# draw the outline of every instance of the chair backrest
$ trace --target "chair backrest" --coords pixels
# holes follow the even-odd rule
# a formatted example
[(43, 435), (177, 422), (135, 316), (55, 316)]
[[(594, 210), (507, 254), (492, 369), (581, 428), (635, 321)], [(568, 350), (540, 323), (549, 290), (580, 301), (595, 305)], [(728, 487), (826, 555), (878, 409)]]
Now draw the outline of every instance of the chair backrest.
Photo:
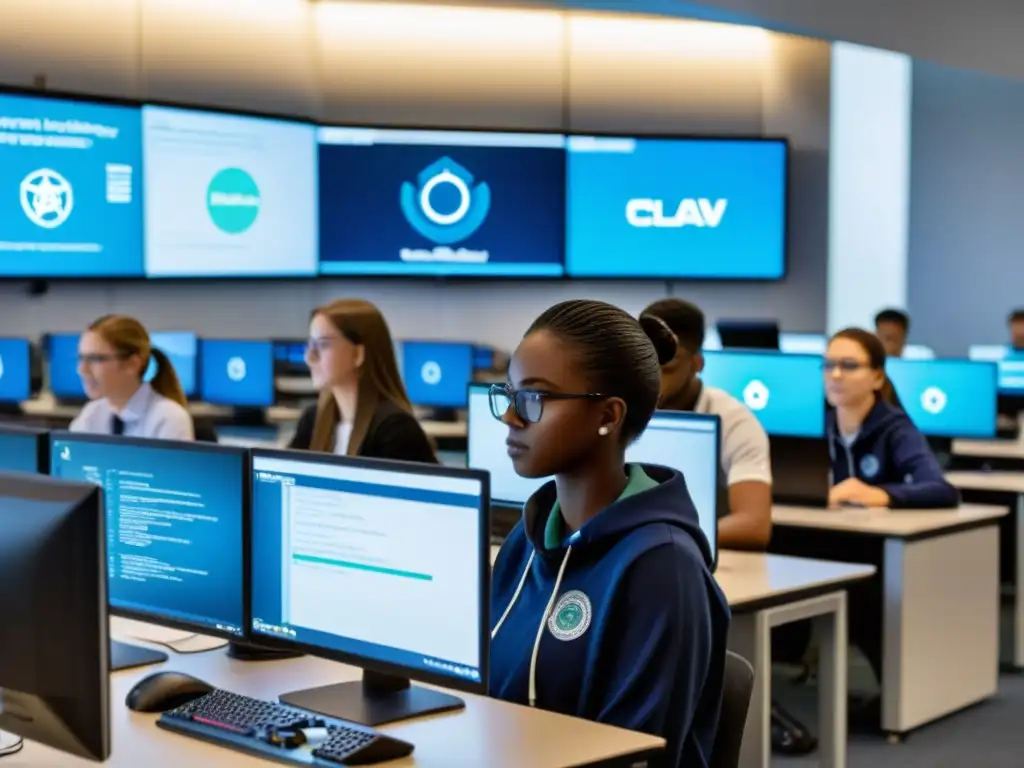
[(738, 654), (727, 652), (725, 667), (722, 702), (717, 731), (710, 762), (710, 768), (738, 768), (740, 757), (741, 745), (754, 683), (754, 672), (749, 662)]

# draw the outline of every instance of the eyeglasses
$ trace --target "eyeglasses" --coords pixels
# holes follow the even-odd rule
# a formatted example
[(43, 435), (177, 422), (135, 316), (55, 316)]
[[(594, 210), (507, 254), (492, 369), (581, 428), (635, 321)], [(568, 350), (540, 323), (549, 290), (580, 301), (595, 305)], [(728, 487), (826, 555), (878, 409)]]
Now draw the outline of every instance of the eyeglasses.
[(518, 417), (525, 423), (538, 423), (543, 415), (544, 400), (598, 399), (605, 396), (598, 393), (577, 394), (551, 393), (530, 389), (514, 390), (506, 385), (495, 384), (490, 387), (489, 394), (490, 411), (495, 419), (502, 420), (509, 408), (513, 408)]
[(77, 354), (78, 363), (86, 365), (99, 364), (115, 360), (126, 359), (129, 355), (117, 354)]
[(332, 336), (326, 336), (322, 337), (311, 337), (307, 340), (306, 347), (309, 352), (318, 355), (331, 348), (333, 344), (340, 337)]
[(850, 359), (836, 360), (826, 359), (822, 361), (822, 368), (824, 372), (831, 373), (837, 369), (844, 373), (852, 373), (870, 367), (868, 364), (855, 360)]

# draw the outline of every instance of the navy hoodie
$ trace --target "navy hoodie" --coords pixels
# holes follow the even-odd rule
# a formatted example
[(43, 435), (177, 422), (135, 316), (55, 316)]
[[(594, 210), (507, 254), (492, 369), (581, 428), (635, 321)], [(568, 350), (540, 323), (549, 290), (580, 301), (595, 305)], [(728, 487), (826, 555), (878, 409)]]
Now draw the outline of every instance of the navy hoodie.
[(661, 467), (630, 465), (628, 487), (618, 501), (595, 516), (571, 536), (565, 537), (554, 481), (547, 482), (525, 503), (523, 517), (507, 538), (494, 564), (491, 598), (492, 627), (490, 693), (497, 698), (661, 736), (667, 739), (666, 759), (655, 764), (676, 768), (708, 767), (721, 704), (729, 615), (728, 605), (711, 573), (713, 557), (681, 473)]
[(868, 414), (849, 449), (839, 434), (835, 410), (828, 411), (827, 425), (833, 485), (853, 476), (883, 490), (890, 496), (890, 508), (908, 508), (931, 509), (956, 507), (960, 501), (958, 491), (945, 481), (942, 470), (925, 438), (901, 409), (879, 401)]

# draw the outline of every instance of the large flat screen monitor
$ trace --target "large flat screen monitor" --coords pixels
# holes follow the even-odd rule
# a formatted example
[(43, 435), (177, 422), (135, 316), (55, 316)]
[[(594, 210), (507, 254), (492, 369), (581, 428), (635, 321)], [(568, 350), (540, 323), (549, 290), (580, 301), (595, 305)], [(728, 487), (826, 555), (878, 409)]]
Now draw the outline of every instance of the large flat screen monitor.
[(319, 129), (320, 211), (320, 270), (322, 274), (351, 275), (419, 275), (493, 277), (558, 277), (564, 273), (565, 139), (563, 135), (496, 132), (392, 130), (336, 127)]
[(1014, 350), (1006, 345), (974, 345), (969, 348), (969, 359), (977, 361), (997, 362), (998, 366), (998, 386), (999, 394), (1013, 396), (1024, 396), (1024, 350)]
[(25, 338), (0, 338), (0, 403), (15, 403), (28, 400), (31, 394), (31, 343)]
[[(0, 624), (0, 728), (61, 751), (94, 761), (106, 761), (111, 750), (106, 567), (102, 494), (94, 485), (57, 481), (47, 477), (24, 475), (0, 475), (0, 605), (5, 614)], [(66, 762), (55, 757), (39, 755), (16, 763), (60, 765)]]
[(46, 353), (49, 387), (52, 394), (57, 400), (69, 402), (85, 401), (87, 397), (78, 370), (78, 359), (79, 333), (59, 333), (46, 335), (44, 344)]
[(212, 404), (244, 408), (265, 408), (274, 404), (274, 366), (272, 342), (256, 340), (224, 340), (202, 339), (200, 343), (199, 390), (203, 400)]
[(567, 274), (580, 278), (737, 279), (778, 280), (786, 274), (787, 144), (784, 140), (686, 139), (589, 136), (571, 136), (567, 142)]
[(138, 108), (65, 99), (0, 94), (0, 203), (0, 277), (73, 278), (141, 277), (143, 273), (142, 238), (141, 122)]
[(735, 351), (704, 352), (705, 365), (701, 377), (705, 384), (725, 391), (746, 405), (755, 414), (769, 435), (800, 437), (823, 437), (825, 426), (825, 391), (821, 357), (813, 355), (785, 354), (778, 352)]
[[(230, 639), (243, 638), (248, 621), (246, 588), (247, 546), (248, 460), (244, 449), (201, 443), (171, 442), (58, 431), (51, 436), (51, 476), (94, 484), (104, 489), (106, 512), (110, 611), (118, 615)], [(117, 657), (122, 649), (115, 645), (114, 667), (129, 665)], [(128, 646), (125, 655), (141, 650)]]
[(965, 360), (911, 360), (890, 358), (886, 362), (886, 371), (907, 414), (922, 433), (933, 437), (989, 439), (996, 437), (997, 417), (997, 385), (998, 375), (996, 363)]
[(363, 681), (282, 695), (284, 703), (370, 725), (463, 706), (459, 699), (435, 690), (409, 686), (409, 679), (485, 694), (488, 678), (490, 558), (487, 473), (405, 462), (384, 462), (303, 452), (257, 450), (253, 452), (252, 603), (252, 635), (266, 645), (288, 647), (364, 668)]
[[(700, 525), (714, 552), (716, 547), (719, 489), (720, 424), (717, 416), (679, 412), (657, 411), (646, 429), (627, 449), (627, 461), (665, 466), (680, 471), (684, 476), (692, 499), (697, 509)], [(516, 473), (506, 448), (507, 426), (493, 417), (489, 403), (490, 384), (473, 384), (469, 386), (467, 465), (473, 468), (490, 473), (492, 501), (503, 506), (522, 506), (537, 489), (551, 478), (523, 478)]]
[(439, 408), (466, 408), (466, 388), (473, 376), (473, 365), (475, 356), (474, 345), (468, 342), (416, 341), (401, 341), (401, 369), (407, 392), (411, 403), (417, 406)]
[(145, 190), (145, 274), (151, 278), (290, 277), (314, 276), (316, 272), (317, 237), (316, 158), (315, 128), (307, 123), (204, 111), (145, 106), (142, 111)]
[(49, 434), (44, 430), (4, 424), (0, 424), (0, 472), (47, 473), (49, 466)]

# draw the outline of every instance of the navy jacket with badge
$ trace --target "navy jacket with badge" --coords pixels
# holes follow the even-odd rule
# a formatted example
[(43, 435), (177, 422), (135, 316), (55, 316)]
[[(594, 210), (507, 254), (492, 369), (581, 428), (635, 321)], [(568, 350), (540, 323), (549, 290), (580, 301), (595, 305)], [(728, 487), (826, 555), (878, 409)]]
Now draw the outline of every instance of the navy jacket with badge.
[(523, 515), (503, 545), (493, 569), (491, 601), (492, 629), (490, 691), (494, 697), (664, 737), (668, 742), (666, 759), (655, 764), (678, 768), (708, 767), (721, 704), (729, 614), (728, 606), (711, 573), (713, 557), (681, 473), (661, 467), (631, 465), (628, 492), (570, 536), (560, 541), (555, 482), (548, 482), (527, 501)]
[(827, 427), (834, 485), (852, 476), (883, 490), (890, 496), (890, 508), (955, 508), (960, 502), (958, 491), (945, 481), (942, 470), (925, 438), (901, 409), (879, 401), (869, 413), (852, 445), (848, 449), (839, 434), (835, 411), (829, 410)]

